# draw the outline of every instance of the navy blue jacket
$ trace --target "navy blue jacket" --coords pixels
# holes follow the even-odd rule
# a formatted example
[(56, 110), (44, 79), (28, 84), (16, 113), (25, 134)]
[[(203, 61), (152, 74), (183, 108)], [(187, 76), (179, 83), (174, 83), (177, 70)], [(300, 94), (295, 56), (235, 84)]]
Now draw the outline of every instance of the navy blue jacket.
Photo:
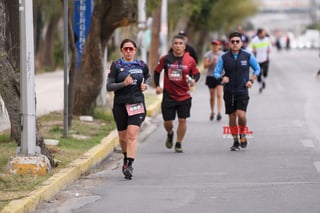
[(224, 69), (224, 76), (229, 77), (229, 83), (225, 84), (224, 89), (224, 93), (233, 95), (244, 94), (248, 94), (248, 88), (245, 86), (249, 79), (250, 67), (252, 68), (255, 75), (259, 75), (260, 71), (260, 67), (255, 57), (250, 53), (241, 49), (238, 54), (232, 54), (231, 51), (228, 51), (220, 57), (215, 68), (214, 72), (214, 76), (218, 79), (222, 77), (222, 72)]

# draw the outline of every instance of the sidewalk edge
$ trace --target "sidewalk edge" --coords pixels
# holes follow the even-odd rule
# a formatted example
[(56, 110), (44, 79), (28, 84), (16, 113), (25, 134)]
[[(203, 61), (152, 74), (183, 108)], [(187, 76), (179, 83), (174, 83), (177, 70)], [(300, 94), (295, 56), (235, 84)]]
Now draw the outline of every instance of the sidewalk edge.
[[(36, 208), (42, 201), (51, 199), (53, 196), (76, 180), (89, 169), (98, 164), (114, 151), (114, 150), (119, 144), (117, 132), (115, 129), (109, 135), (102, 139), (101, 143), (95, 146), (79, 158), (70, 163), (69, 167), (62, 169), (57, 173), (52, 176), (24, 198), (12, 201), (2, 209), (1, 213), (28, 213), (36, 209)], [(152, 116), (156, 115), (159, 111), (161, 102), (161, 98), (159, 97), (156, 102), (147, 107), (147, 116)]]
[(61, 190), (65, 188), (73, 182), (89, 169), (100, 162), (110, 154), (119, 144), (116, 130), (113, 130), (107, 137), (103, 138), (101, 143), (92, 148), (78, 159), (77, 159), (70, 164), (68, 168), (61, 169), (60, 171), (52, 176), (43, 183), (36, 189), (29, 193), (27, 197), (17, 200), (11, 201), (8, 205), (4, 207), (1, 213), (25, 213), (30, 212), (36, 209), (37, 205), (44, 200), (48, 200)]

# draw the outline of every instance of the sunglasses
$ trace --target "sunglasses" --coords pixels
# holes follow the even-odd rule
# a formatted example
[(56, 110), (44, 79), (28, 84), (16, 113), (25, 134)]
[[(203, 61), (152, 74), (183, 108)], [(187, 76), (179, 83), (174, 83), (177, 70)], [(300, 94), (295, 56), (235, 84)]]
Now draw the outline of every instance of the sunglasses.
[(135, 48), (133, 47), (123, 47), (122, 50), (126, 52), (131, 52), (135, 50)]
[(238, 45), (240, 42), (240, 40), (231, 40), (229, 41), (233, 44), (237, 43)]

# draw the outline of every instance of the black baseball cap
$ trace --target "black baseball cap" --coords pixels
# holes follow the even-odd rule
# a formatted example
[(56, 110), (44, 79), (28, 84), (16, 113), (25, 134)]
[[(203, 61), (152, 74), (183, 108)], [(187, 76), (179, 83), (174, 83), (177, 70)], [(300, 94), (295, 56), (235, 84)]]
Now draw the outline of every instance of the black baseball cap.
[(184, 30), (180, 30), (178, 34), (178, 35), (187, 36), (186, 32)]

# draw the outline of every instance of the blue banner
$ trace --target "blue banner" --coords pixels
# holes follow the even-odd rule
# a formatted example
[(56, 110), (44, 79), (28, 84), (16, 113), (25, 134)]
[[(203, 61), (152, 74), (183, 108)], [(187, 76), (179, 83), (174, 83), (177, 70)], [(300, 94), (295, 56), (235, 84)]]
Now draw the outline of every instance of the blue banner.
[(90, 28), (91, 18), (92, 13), (93, 9), (93, 0), (75, 0), (74, 3), (74, 24), (75, 40), (77, 51), (77, 68), (79, 68), (82, 54), (85, 45), (85, 41)]

